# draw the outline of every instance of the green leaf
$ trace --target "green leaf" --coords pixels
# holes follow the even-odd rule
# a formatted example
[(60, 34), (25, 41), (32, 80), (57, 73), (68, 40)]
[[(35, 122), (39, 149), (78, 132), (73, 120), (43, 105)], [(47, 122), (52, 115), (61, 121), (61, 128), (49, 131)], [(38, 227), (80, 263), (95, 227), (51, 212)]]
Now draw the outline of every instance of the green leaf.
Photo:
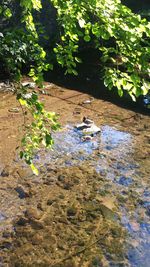
[(38, 176), (39, 172), (37, 168), (35, 167), (33, 163), (31, 164), (30, 165), (30, 166), (34, 174)]
[(22, 159), (24, 156), (24, 152), (22, 151), (20, 151), (20, 158)]
[(121, 98), (123, 95), (123, 90), (122, 89), (118, 89), (118, 93)]
[(46, 141), (46, 145), (47, 147), (51, 145), (52, 145), (52, 140), (53, 140), (51, 136), (51, 134), (46, 133), (45, 139)]
[(12, 13), (10, 9), (8, 7), (4, 12), (5, 17), (10, 18), (12, 15)]
[(26, 106), (27, 106), (27, 101), (25, 99), (21, 99), (20, 97), (19, 101), (21, 105)]
[(84, 37), (84, 41), (89, 42), (91, 39), (92, 38), (88, 35), (85, 35)]

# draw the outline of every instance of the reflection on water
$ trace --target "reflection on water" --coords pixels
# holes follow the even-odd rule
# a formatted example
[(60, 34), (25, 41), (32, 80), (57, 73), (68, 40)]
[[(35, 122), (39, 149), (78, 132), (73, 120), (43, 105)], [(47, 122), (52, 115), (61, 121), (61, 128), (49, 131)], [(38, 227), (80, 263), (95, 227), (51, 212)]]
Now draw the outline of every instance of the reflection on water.
[(74, 129), (74, 127), (67, 125), (63, 130), (54, 134), (55, 143), (53, 151), (47, 153), (46, 158), (42, 159), (46, 164), (47, 160), (50, 164), (54, 164), (61, 166), (79, 165), (79, 161), (88, 161), (89, 166), (93, 166), (96, 170), (99, 173), (114, 184), (112, 188), (114, 195), (120, 194), (121, 195), (127, 195), (134, 191), (140, 200), (139, 204), (134, 207), (130, 208), (130, 205), (123, 203), (119, 204), (122, 216), (121, 223), (127, 230), (129, 234), (128, 239), (128, 253), (125, 255), (131, 265), (137, 267), (149, 267), (150, 255), (149, 251), (150, 247), (150, 224), (149, 220), (150, 212), (150, 191), (141, 184), (138, 171), (140, 167), (132, 158), (132, 154), (134, 150), (134, 144), (132, 135), (128, 133), (120, 131), (107, 125), (102, 127), (101, 133), (95, 136), (92, 141), (82, 142), (81, 139), (81, 133)]

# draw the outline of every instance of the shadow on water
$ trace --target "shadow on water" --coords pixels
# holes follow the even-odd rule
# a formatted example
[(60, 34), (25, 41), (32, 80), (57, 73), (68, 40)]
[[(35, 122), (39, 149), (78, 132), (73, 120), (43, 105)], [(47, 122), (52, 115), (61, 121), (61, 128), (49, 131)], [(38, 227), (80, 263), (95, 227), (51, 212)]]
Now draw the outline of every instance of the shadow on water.
[(100, 55), (96, 50), (89, 49), (89, 50), (82, 51), (81, 56), (83, 64), (78, 64), (78, 76), (68, 75), (64, 75), (65, 70), (63, 70), (57, 66), (54, 67), (55, 71), (46, 74), (45, 77), (46, 80), (54, 83), (60, 86), (74, 90), (84, 93), (90, 94), (92, 97), (113, 103), (123, 108), (135, 111), (135, 112), (140, 113), (147, 115), (150, 115), (150, 110), (144, 106), (143, 99), (142, 97), (137, 99), (137, 102), (133, 102), (127, 94), (122, 97), (119, 96), (115, 88), (110, 91), (104, 85), (102, 75), (102, 66), (99, 61)]

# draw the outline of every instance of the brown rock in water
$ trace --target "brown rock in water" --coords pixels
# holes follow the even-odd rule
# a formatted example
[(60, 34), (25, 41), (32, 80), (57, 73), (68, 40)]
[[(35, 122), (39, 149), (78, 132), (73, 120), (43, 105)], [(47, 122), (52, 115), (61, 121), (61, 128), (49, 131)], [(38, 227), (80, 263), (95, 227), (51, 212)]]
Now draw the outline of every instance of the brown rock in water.
[(17, 186), (15, 189), (18, 194), (19, 198), (21, 199), (29, 197), (29, 193), (25, 188), (20, 185), (21, 186)]
[(115, 220), (116, 216), (116, 214), (110, 209), (104, 205), (102, 204), (98, 204), (101, 206), (99, 207), (103, 217), (106, 219), (111, 220)]
[(42, 241), (43, 243), (43, 236), (41, 234), (37, 233), (32, 237), (32, 243), (33, 245), (37, 245), (41, 244)]
[(25, 213), (26, 217), (30, 220), (36, 220), (34, 219), (39, 220), (41, 217), (41, 213), (39, 213), (37, 209), (33, 207), (31, 207), (27, 209)]
[(16, 224), (20, 226), (24, 226), (28, 223), (28, 219), (23, 217), (19, 218), (19, 219)]
[(31, 169), (29, 168), (24, 168), (18, 167), (16, 171), (18, 173), (19, 177), (23, 179), (28, 177), (32, 177), (34, 175)]
[(38, 230), (45, 228), (44, 227), (44, 223), (35, 219), (33, 220), (32, 220), (29, 222), (32, 228)]
[(57, 200), (53, 199), (48, 199), (47, 201), (47, 205), (50, 206)]
[(68, 208), (67, 212), (67, 216), (75, 216), (77, 212), (77, 209), (75, 207), (72, 207)]
[(9, 175), (9, 167), (7, 166), (2, 170), (1, 175), (3, 177), (8, 177)]

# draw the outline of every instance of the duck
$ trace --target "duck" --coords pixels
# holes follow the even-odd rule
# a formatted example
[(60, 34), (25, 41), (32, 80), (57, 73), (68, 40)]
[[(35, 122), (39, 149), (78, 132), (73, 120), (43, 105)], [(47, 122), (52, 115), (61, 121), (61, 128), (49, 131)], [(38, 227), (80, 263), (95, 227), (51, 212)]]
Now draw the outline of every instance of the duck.
[(97, 127), (94, 123), (94, 121), (93, 121), (87, 117), (83, 117), (82, 123), (77, 125), (76, 124), (76, 129), (80, 131), (82, 131), (83, 134), (86, 135), (90, 136), (91, 135), (99, 133), (101, 131), (99, 127)]
[(83, 134), (88, 135), (95, 135), (101, 132), (100, 128), (93, 123), (94, 124), (89, 125), (89, 127), (84, 129), (83, 128), (83, 132), (82, 130)]
[(82, 123), (76, 125), (75, 128), (78, 130), (83, 131), (85, 129), (89, 128), (91, 124), (92, 125), (94, 122), (93, 121), (86, 117), (83, 117)]
[(83, 122), (88, 125), (94, 124), (94, 122), (90, 119), (87, 117), (83, 117)]

